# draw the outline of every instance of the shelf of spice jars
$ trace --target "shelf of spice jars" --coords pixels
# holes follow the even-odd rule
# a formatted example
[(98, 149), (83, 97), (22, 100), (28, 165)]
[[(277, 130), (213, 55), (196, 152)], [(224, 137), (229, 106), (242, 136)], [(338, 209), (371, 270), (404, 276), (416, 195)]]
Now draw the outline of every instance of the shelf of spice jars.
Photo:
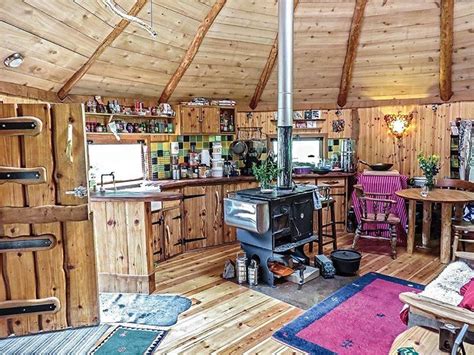
[(96, 143), (115, 143), (119, 141), (129, 142), (130, 141), (146, 141), (157, 142), (166, 141), (175, 133), (117, 133), (116, 135), (110, 132), (87, 132), (87, 140)]
[(89, 116), (103, 118), (109, 118), (108, 123), (116, 118), (125, 119), (125, 118), (136, 119), (153, 119), (174, 120), (176, 116), (156, 115), (143, 115), (137, 114), (115, 113), (103, 113), (85, 112), (86, 116)]

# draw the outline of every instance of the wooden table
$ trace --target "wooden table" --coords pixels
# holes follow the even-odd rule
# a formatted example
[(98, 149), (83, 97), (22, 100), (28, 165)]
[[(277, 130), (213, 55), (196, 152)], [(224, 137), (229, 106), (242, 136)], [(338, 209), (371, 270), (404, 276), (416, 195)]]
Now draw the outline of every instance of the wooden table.
[[(439, 336), (438, 332), (417, 326), (408, 329), (397, 337), (393, 343), (389, 353), (391, 355), (397, 355), (397, 349), (404, 347), (413, 347), (419, 354), (442, 355), (448, 354), (449, 353), (439, 351)], [(464, 346), (467, 354), (474, 354), (474, 345), (465, 343)]]
[(463, 204), (474, 201), (474, 193), (464, 191), (449, 189), (440, 189), (436, 188), (429, 192), (427, 197), (421, 197), (421, 188), (412, 188), (398, 191), (397, 190), (396, 195), (409, 200), (408, 223), (408, 229), (407, 250), (409, 254), (413, 253), (415, 240), (415, 225), (416, 203), (418, 201), (423, 202), (423, 230), (422, 235), (423, 245), (427, 246), (430, 234), (431, 216), (431, 207), (432, 203), (441, 203), (441, 222), (440, 259), (441, 263), (448, 263), (450, 259), (451, 239), (451, 224), (453, 205), (458, 204)]

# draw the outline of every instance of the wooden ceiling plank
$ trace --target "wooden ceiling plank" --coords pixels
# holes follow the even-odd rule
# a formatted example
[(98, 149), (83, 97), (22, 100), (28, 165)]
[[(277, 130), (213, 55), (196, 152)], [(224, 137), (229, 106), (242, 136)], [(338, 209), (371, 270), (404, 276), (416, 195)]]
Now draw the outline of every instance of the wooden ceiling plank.
[(453, 94), (452, 87), (453, 38), (454, 0), (442, 0), (440, 9), (441, 13), (440, 30), (440, 34), (439, 75), (439, 88), (440, 96), (443, 101), (448, 101)]
[[(258, 82), (253, 96), (249, 105), (250, 108), (255, 109), (259, 102), (272, 73), (275, 65), (278, 53), (278, 34), (273, 43), (269, 56), (261, 74)], [(294, 0), (294, 9), (296, 10), (299, 0)]]
[[(58, 96), (60, 100), (64, 100), (67, 96), (75, 84), (86, 74), (88, 70), (96, 60), (97, 60), (107, 47), (109, 47), (112, 43), (125, 29), (130, 23), (128, 20), (122, 19), (118, 24), (101, 43), (94, 52), (89, 58), (81, 67), (78, 71), (73, 74), (59, 91)], [(146, 4), (148, 0), (137, 0), (133, 6), (127, 14), (131, 16), (136, 16)]]
[(355, 6), (351, 24), (347, 46), (346, 54), (344, 62), (340, 84), (340, 88), (337, 101), (338, 106), (343, 107), (346, 103), (352, 77), (352, 72), (357, 51), (363, 20), (365, 8), (368, 0), (357, 0)]
[(176, 88), (179, 82), (192, 62), (200, 47), (208, 31), (216, 18), (224, 6), (227, 0), (217, 0), (204, 19), (199, 26), (197, 31), (184, 56), (180, 64), (166, 86), (161, 95), (159, 101), (160, 103), (167, 102)]

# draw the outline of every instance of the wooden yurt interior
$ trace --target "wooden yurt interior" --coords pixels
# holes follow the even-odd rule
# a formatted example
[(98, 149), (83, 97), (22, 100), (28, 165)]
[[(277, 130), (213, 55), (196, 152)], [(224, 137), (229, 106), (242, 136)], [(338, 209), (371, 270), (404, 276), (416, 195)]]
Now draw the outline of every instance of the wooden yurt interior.
[(149, 354), (153, 353), (226, 354), (474, 354), (474, 0), (2, 0), (0, 12), (0, 354)]

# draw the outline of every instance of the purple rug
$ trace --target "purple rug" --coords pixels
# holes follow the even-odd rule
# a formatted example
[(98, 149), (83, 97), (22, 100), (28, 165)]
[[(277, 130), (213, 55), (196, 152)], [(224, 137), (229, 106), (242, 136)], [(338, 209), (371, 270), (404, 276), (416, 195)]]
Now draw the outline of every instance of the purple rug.
[(395, 338), (407, 328), (400, 320), (399, 313), (403, 305), (398, 297), (401, 292), (420, 292), (425, 286), (396, 278), (376, 273), (370, 273), (361, 277), (352, 283), (342, 288), (275, 333), (273, 337), (280, 342), (311, 354), (387, 354)]

